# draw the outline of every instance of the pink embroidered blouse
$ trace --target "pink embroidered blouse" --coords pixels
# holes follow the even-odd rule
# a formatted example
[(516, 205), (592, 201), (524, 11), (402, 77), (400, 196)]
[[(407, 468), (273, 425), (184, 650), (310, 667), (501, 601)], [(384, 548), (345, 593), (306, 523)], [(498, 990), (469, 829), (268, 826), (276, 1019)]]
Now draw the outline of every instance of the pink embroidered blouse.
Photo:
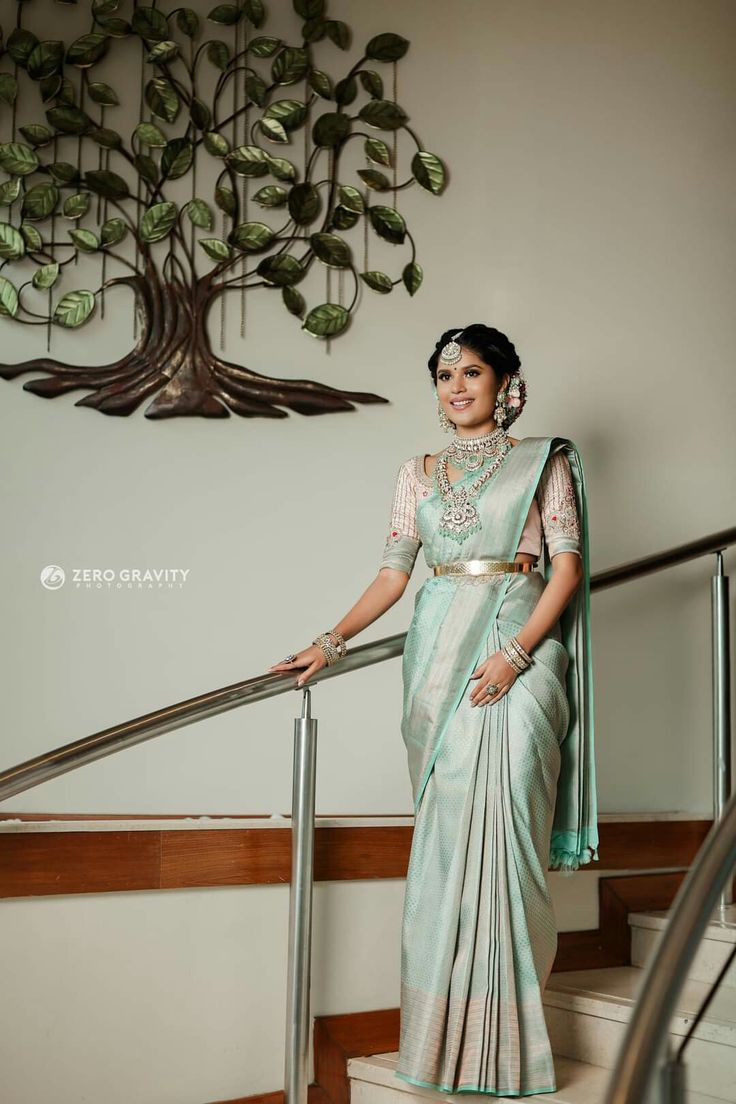
[[(516, 552), (529, 553), (539, 559), (542, 549), (542, 534), (546, 542), (550, 559), (561, 551), (572, 551), (582, 557), (580, 526), (573, 481), (568, 458), (563, 452), (557, 451), (548, 458), (535, 491)], [(433, 478), (426, 475), (424, 468), (424, 455), (410, 458), (401, 465), (397, 473), (388, 534), (380, 566), (393, 567), (411, 574), (421, 544), (416, 523), (417, 502), (430, 494), (434, 485)]]

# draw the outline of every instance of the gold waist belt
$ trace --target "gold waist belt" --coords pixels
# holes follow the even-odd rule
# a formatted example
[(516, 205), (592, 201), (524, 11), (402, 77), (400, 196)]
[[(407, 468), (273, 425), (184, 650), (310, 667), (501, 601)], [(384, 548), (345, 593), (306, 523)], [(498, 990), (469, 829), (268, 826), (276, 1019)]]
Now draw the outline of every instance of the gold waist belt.
[(473, 559), (475, 560), (457, 561), (435, 565), (433, 570), (435, 575), (451, 574), (456, 575), (479, 575), (492, 574), (500, 572), (530, 572), (535, 570), (537, 565), (533, 563), (510, 561), (502, 561), (486, 559)]

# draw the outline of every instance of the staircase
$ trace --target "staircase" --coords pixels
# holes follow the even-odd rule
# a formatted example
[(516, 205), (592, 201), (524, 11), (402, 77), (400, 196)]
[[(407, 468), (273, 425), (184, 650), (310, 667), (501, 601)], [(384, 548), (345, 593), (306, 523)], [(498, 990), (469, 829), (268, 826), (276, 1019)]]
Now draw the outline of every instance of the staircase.
[[(544, 995), (546, 1019), (555, 1059), (558, 1091), (522, 1098), (552, 1104), (598, 1104), (602, 1101), (628, 1018), (644, 974), (643, 969), (667, 922), (667, 911), (650, 911), (630, 914), (632, 966), (552, 973)], [(736, 1104), (736, 967), (734, 962), (685, 1050), (689, 1104)], [(350, 1059), (348, 1065), (352, 1104), (408, 1104), (408, 1096), (458, 1101), (501, 1099), (490, 1095), (464, 1092), (452, 1095), (410, 1085), (394, 1076), (397, 1052)], [(736, 940), (736, 905), (731, 905), (725, 919), (734, 926), (727, 929), (710, 923), (703, 939), (678, 1002), (678, 1010), (669, 1028), (674, 1047), (679, 1045)]]

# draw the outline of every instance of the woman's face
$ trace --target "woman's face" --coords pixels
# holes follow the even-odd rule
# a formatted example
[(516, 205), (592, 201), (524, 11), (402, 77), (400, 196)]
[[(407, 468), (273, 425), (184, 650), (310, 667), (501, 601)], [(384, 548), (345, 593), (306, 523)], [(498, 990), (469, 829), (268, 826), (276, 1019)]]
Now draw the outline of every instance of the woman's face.
[(438, 359), (436, 388), (439, 400), (446, 414), (459, 429), (473, 429), (473, 436), (496, 428), (494, 417), (496, 398), (502, 384), (507, 384), (510, 377), (506, 374), (499, 385), (494, 370), (470, 350), (462, 346), (462, 356), (456, 364), (447, 365)]

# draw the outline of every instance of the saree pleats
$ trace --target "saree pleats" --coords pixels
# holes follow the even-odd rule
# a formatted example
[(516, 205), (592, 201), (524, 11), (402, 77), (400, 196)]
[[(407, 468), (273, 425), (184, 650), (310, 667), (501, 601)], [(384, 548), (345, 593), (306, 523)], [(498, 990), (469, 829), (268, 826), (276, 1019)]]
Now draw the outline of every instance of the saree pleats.
[[(555, 1074), (541, 996), (555, 960), (557, 931), (547, 880), (555, 819), (569, 835), (563, 837), (576, 861), (588, 861), (578, 850), (579, 839), (597, 842), (591, 825), (575, 819), (582, 808), (588, 816), (596, 805), (580, 778), (581, 745), (566, 763), (578, 773), (566, 781), (560, 810), (560, 787), (564, 745), (578, 701), (569, 701), (569, 677), (578, 676), (567, 644), (586, 635), (579, 623), (583, 602), (565, 626), (559, 621), (534, 650), (534, 662), (516, 678), (509, 691), (491, 707), (470, 705), (471, 674), (481, 661), (497, 651), (527, 622), (546, 584), (540, 571), (480, 578), (433, 576), (419, 590), (403, 655), (404, 705), (402, 727), (415, 803), (415, 823), (406, 884), (401, 947), (401, 1029), (397, 1076), (408, 1082), (449, 1092), (471, 1091), (510, 1096), (556, 1091)], [(419, 518), (428, 563), (481, 556), (513, 560), (523, 523), (551, 442), (565, 439), (530, 438), (522, 456), (516, 446), (482, 498), (485, 544), (449, 548), (432, 536), (440, 503), (426, 499)], [(570, 812), (567, 789), (577, 794)]]

